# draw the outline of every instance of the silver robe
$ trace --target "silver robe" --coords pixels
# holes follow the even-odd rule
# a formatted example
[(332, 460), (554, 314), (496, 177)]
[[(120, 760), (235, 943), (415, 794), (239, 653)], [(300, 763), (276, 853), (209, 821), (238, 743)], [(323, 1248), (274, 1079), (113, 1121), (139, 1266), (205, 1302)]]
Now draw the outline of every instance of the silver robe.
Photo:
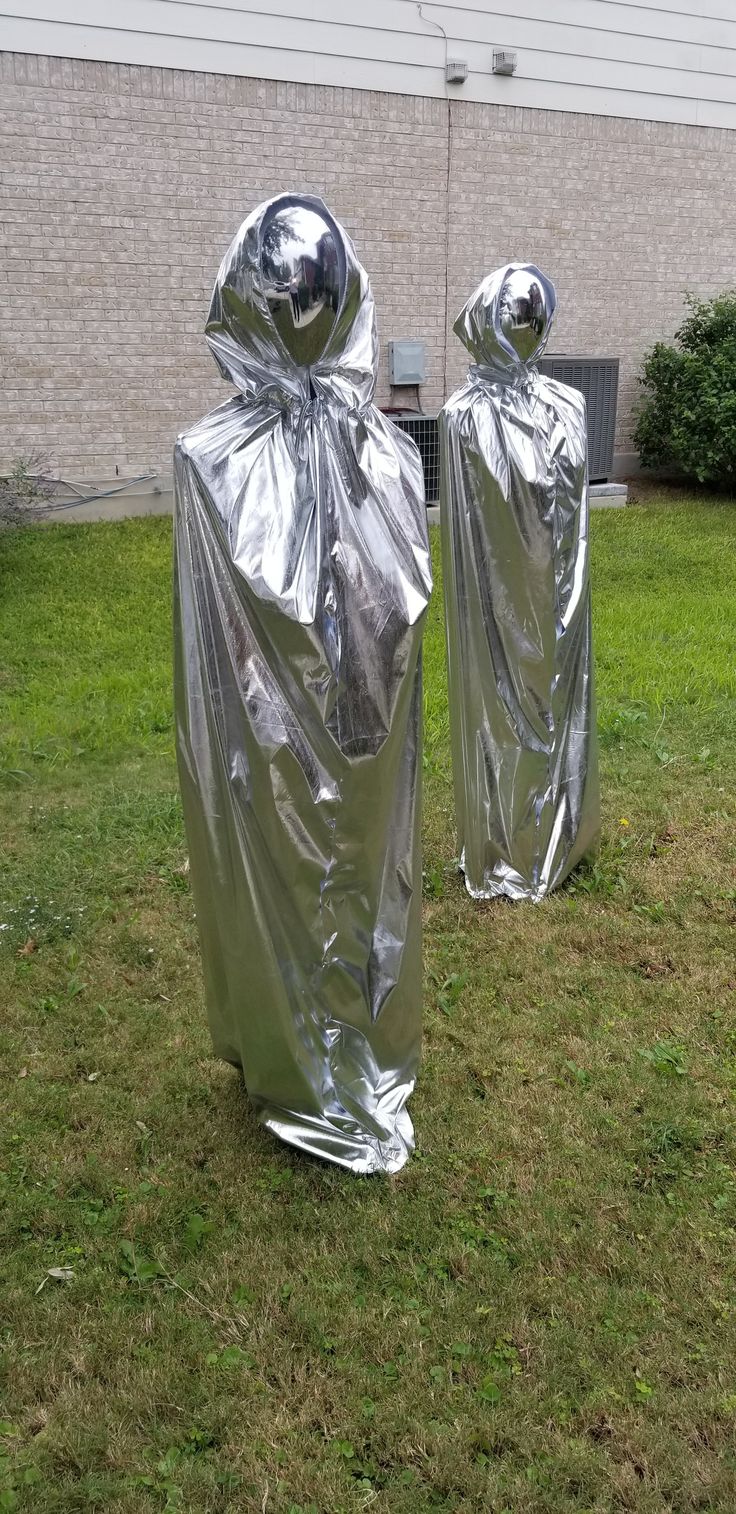
[[(413, 1147), (413, 1129), (405, 1106), (418, 1070), (421, 1021), (421, 873), (420, 840), (421, 700), (420, 649), (431, 576), (421, 464), (414, 445), (373, 406), (378, 344), (369, 282), (347, 235), (318, 199), (284, 195), (258, 208), (237, 234), (218, 272), (206, 332), (215, 361), (240, 392), (180, 438), (175, 450), (175, 700), (178, 760), (211, 1032), (216, 1053), (240, 1068), (260, 1121), (284, 1141), (361, 1173), (399, 1170)], [(297, 366), (279, 335), (264, 291), (262, 228), (274, 211), (308, 210), (326, 222), (336, 250), (338, 294), (332, 331), (322, 355), (310, 367)]]
[[(475, 898), (542, 899), (595, 846), (600, 822), (591, 636), (586, 419), (582, 394), (539, 374), (532, 361), (544, 348), (555, 307), (554, 288), (532, 264), (501, 268), (481, 283), (453, 327), (474, 360), (466, 384), (449, 399), (440, 418), (442, 527), (450, 715), (459, 853), (467, 890)], [(524, 361), (503, 329), (501, 305), (510, 275), (534, 288), (542, 313), (531, 359)]]

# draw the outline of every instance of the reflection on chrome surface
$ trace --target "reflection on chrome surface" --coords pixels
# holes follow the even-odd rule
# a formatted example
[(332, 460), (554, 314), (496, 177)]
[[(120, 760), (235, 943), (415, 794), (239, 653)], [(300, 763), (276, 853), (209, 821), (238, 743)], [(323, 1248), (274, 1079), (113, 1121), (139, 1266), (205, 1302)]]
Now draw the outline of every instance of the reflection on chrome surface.
[(502, 289), (499, 305), (499, 316), (501, 331), (523, 362), (531, 360), (545, 335), (552, 318), (552, 311), (549, 307), (544, 287), (529, 268), (515, 270), (508, 275)]
[(324, 218), (311, 209), (293, 205), (288, 208), (274, 211), (266, 220), (262, 231), (260, 256), (262, 286), (275, 327), (285, 347), (300, 366), (307, 366), (317, 361), (323, 353), (333, 329), (340, 297), (340, 269), (337, 245), (331, 227)]

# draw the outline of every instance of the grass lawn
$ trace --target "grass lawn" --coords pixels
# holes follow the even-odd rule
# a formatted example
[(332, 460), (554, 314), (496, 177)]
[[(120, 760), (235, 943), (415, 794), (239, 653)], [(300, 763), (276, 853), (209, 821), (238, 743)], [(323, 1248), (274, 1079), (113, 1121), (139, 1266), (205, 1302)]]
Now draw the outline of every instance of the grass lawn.
[(736, 745), (735, 506), (653, 494), (645, 504), (593, 517), (595, 620), (605, 824), (600, 860), (544, 906), (472, 905), (455, 875), (439, 569), (426, 645), (425, 898), (426, 1034), (421, 1081), (413, 1102), (418, 1152), (396, 1180), (359, 1179), (293, 1154), (255, 1126), (236, 1072), (210, 1058), (173, 754), (169, 664), (170, 522), (159, 520), (32, 530), (0, 537), (0, 798), (3, 806), (0, 923), (3, 1037), (0, 1510), (144, 1514), (157, 1510), (301, 1514), (584, 1511), (736, 1510), (736, 964), (733, 956)]

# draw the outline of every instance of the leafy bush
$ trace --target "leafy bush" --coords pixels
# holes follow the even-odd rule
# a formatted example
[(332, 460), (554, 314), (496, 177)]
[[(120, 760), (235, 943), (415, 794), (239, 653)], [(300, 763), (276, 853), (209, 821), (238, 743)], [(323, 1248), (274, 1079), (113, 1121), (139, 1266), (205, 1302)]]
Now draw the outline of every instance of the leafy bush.
[(641, 381), (646, 396), (635, 428), (634, 441), (644, 467), (674, 467), (689, 477), (725, 490), (736, 488), (736, 289), (706, 301), (687, 295), (688, 314), (675, 335), (677, 347), (658, 342), (645, 359)]
[(56, 481), (50, 476), (47, 461), (39, 453), (15, 458), (9, 474), (0, 477), (0, 528), (28, 524), (43, 517), (48, 503), (56, 490)]

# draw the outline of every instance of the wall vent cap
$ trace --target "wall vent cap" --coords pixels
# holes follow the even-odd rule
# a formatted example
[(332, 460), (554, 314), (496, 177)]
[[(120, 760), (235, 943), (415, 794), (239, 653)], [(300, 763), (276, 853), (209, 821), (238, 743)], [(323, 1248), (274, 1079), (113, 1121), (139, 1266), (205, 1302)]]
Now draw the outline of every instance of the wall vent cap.
[(517, 53), (506, 50), (494, 50), (493, 55), (493, 59), (492, 70), (494, 74), (508, 76), (513, 75), (517, 67)]
[(447, 83), (463, 83), (467, 80), (468, 72), (468, 65), (466, 61), (454, 59), (448, 59), (445, 66), (445, 78)]

